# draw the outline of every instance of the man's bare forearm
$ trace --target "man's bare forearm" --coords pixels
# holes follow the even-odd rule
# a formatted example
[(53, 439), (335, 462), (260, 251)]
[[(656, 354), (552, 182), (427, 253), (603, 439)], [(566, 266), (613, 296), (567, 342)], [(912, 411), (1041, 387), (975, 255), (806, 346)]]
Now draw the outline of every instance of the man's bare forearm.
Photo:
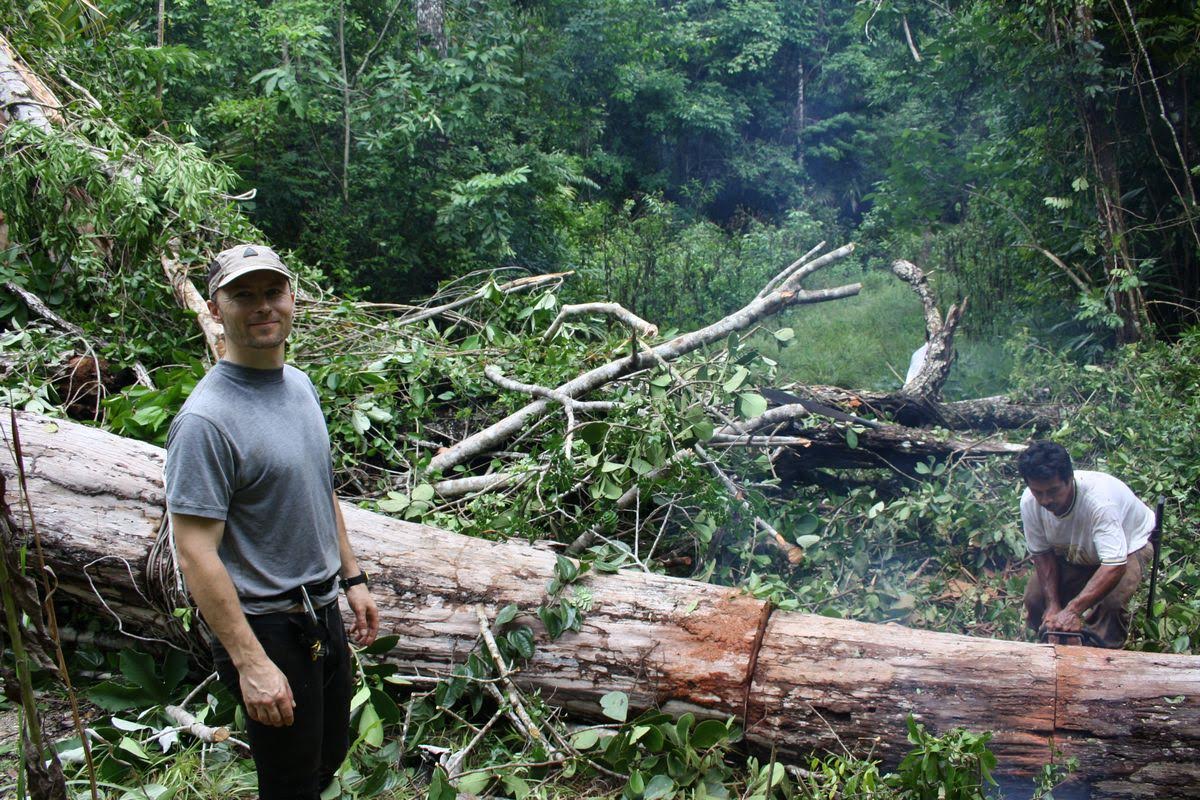
[(344, 519), (340, 507), (340, 503), (335, 492), (333, 500), (338, 537), (340, 568), (339, 575), (343, 578), (349, 578), (360, 574), (361, 570), (357, 564), (357, 560), (350, 545)]
[(1038, 578), (1046, 604), (1046, 608), (1050, 610), (1057, 610), (1063, 608), (1058, 592), (1058, 565), (1056, 555), (1051, 551), (1034, 555), (1033, 557)]
[(1099, 567), (1078, 595), (1065, 605), (1064, 609), (1081, 616), (1098, 603), (1118, 585), (1125, 571), (1125, 565), (1109, 565)]
[(189, 590), (206, 622), (228, 653), (235, 666), (241, 671), (247, 666), (261, 663), (268, 658), (249, 625), (240, 605), (235, 587), (216, 550), (223, 532), (223, 524), (218, 520), (207, 520), (180, 515), (172, 515), (180, 566)]

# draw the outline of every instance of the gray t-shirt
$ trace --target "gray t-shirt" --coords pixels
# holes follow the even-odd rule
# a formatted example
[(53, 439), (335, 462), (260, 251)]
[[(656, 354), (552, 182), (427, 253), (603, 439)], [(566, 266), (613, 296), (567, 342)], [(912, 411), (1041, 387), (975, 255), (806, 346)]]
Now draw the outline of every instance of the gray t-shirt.
[[(267, 370), (244, 367), (222, 360), (196, 387), (171, 425), (168, 435), (165, 478), (168, 511), (226, 521), (218, 554), (236, 586), (244, 613), (261, 614), (292, 606), (293, 600), (256, 600), (329, 579), (340, 567), (329, 438), (317, 394), (309, 378), (293, 366)], [(337, 597), (336, 583), (329, 593), (311, 600), (321, 606)]]

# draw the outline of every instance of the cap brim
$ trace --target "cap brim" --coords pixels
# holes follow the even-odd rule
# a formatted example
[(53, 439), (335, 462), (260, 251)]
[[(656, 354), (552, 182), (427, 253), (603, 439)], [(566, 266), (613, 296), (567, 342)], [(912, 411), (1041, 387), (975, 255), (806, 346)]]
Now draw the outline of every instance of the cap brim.
[(289, 271), (276, 264), (268, 263), (251, 263), (242, 265), (222, 276), (218, 282), (210, 287), (210, 295), (246, 274), (259, 271), (271, 271), (282, 275), (290, 280), (294, 279)]

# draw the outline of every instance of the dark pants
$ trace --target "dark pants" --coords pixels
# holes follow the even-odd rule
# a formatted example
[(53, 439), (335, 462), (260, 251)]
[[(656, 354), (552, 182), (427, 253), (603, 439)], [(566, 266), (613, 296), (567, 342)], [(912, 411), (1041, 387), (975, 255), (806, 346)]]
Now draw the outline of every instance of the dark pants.
[[(1116, 586), (1084, 616), (1085, 629), (1101, 647), (1119, 649), (1123, 647), (1127, 637), (1131, 616), (1128, 605), (1153, 557), (1152, 547), (1148, 544), (1134, 553), (1129, 554), (1124, 574)], [(1097, 571), (1098, 567), (1069, 563), (1060, 556), (1056, 556), (1058, 568), (1058, 597), (1063, 606), (1078, 595)], [(1036, 632), (1040, 629), (1045, 611), (1046, 600), (1035, 568), (1027, 584), (1024, 596), (1028, 627)]]
[[(288, 679), (296, 705), (292, 726), (272, 727), (247, 719), (247, 732), (257, 772), (261, 800), (318, 800), (320, 793), (332, 780), (349, 750), (349, 707), (353, 688), (350, 652), (337, 601), (317, 611), (325, 638), (325, 654), (313, 660), (311, 646), (314, 629), (305, 614), (279, 613), (247, 616), (247, 620), (268, 656)], [(239, 676), (226, 651), (217, 641), (213, 643), (213, 656), (221, 681), (242, 704)]]

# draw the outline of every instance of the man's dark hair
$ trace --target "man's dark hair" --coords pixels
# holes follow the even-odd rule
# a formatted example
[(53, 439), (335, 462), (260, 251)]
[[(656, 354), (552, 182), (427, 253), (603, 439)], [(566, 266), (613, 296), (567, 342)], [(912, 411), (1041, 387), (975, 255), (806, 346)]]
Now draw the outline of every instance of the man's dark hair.
[(1024, 480), (1046, 481), (1058, 478), (1066, 482), (1073, 479), (1073, 465), (1069, 454), (1063, 446), (1047, 440), (1039, 440), (1033, 442), (1018, 458), (1018, 472)]

